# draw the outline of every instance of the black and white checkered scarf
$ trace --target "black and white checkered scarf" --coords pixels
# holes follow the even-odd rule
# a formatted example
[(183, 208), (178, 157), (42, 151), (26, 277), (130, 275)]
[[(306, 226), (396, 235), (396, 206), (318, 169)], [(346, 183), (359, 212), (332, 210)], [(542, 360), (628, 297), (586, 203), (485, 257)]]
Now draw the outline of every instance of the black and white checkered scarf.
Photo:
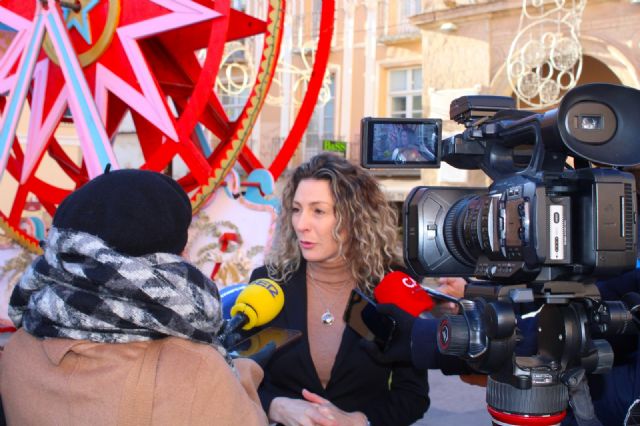
[(216, 337), (223, 325), (219, 294), (215, 284), (195, 267), (174, 254), (159, 253), (136, 257), (126, 256), (111, 249), (99, 238), (89, 234), (56, 229), (51, 227), (45, 242), (44, 253), (32, 263), (12, 293), (8, 314), (17, 327), (21, 327), (36, 337), (56, 337), (107, 343), (122, 343), (155, 339), (167, 336), (175, 336), (212, 345), (232, 364), (227, 352)]

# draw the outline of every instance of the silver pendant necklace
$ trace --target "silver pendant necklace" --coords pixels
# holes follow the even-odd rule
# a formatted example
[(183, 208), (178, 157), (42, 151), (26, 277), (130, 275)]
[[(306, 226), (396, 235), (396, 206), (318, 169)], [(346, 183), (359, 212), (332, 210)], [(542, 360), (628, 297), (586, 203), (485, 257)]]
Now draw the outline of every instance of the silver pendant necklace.
[(325, 325), (329, 326), (333, 324), (335, 319), (333, 315), (328, 308), (326, 310), (321, 317), (322, 323)]
[[(322, 324), (326, 326), (330, 326), (334, 324), (335, 318), (331, 311), (329, 307), (324, 301), (321, 296), (318, 290), (318, 297), (323, 306), (325, 306), (325, 312), (321, 316), (321, 320)], [(308, 271), (309, 277), (316, 287), (319, 291), (319, 286), (318, 287), (317, 282), (311, 273), (311, 271)]]

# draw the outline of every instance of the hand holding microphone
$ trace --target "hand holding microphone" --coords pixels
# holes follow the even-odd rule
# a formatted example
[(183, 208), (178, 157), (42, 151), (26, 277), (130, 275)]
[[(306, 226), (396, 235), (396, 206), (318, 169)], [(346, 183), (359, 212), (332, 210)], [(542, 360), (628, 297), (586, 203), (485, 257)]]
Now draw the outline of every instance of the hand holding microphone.
[(374, 296), (377, 302), (381, 304), (393, 304), (414, 317), (418, 316), (425, 311), (429, 311), (434, 307), (435, 303), (431, 297), (414, 279), (404, 272), (398, 271), (393, 271), (385, 276), (379, 284), (374, 288)]
[(427, 292), (412, 278), (404, 272), (395, 271), (386, 275), (374, 290), (374, 296), (378, 303), (377, 308), (377, 313), (393, 318), (396, 325), (393, 337), (386, 348), (381, 348), (373, 342), (362, 341), (361, 346), (376, 360), (381, 363), (395, 363), (399, 362), (408, 363), (412, 362), (411, 349), (411, 338), (413, 325), (418, 315), (433, 308), (434, 302)]
[[(395, 271), (386, 275), (374, 291), (375, 298), (381, 304), (377, 305), (377, 312), (391, 317), (396, 321), (396, 329), (392, 340), (384, 351), (369, 342), (362, 342), (363, 346), (372, 357), (382, 363), (413, 363), (412, 348), (412, 336), (416, 327), (416, 322), (421, 323), (418, 329), (419, 339), (429, 338), (423, 335), (425, 330), (433, 330), (433, 348), (436, 344), (435, 333), (439, 321), (432, 319), (423, 319), (417, 318), (421, 313), (432, 310), (435, 304), (433, 299), (457, 304), (459, 299), (455, 296), (462, 296), (466, 282), (460, 278), (450, 278), (440, 279), (440, 285), (437, 290), (422, 288), (411, 276), (399, 271)], [(417, 360), (428, 354), (417, 354)]]
[(281, 287), (273, 280), (266, 278), (260, 278), (249, 283), (239, 294), (234, 305), (231, 309), (231, 319), (227, 321), (223, 331), (219, 337), (224, 344), (231, 335), (240, 329), (249, 330), (257, 326), (263, 325), (273, 320), (280, 312), (284, 305), (284, 296)]

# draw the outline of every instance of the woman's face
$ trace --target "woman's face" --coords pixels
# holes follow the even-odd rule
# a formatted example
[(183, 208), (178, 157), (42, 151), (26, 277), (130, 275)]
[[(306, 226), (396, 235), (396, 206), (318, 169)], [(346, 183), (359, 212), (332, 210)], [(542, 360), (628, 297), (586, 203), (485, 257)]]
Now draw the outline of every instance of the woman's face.
[(338, 222), (334, 211), (335, 204), (328, 180), (302, 179), (298, 185), (294, 196), (292, 208), (292, 225), (296, 233), (301, 253), (306, 260), (312, 262), (321, 262), (337, 258), (339, 251), (339, 245), (332, 233)]
[(404, 130), (401, 132), (400, 143), (399, 147), (400, 146), (404, 147), (409, 145), (409, 135), (407, 131), (405, 130)]

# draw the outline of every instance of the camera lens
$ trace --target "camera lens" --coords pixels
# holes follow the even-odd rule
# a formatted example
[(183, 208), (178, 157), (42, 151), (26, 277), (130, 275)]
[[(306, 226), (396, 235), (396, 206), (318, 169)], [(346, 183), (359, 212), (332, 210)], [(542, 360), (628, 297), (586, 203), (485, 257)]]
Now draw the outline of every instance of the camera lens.
[(490, 245), (490, 234), (493, 230), (495, 223), (492, 210), (492, 197), (487, 196), (471, 195), (458, 200), (447, 213), (444, 223), (444, 240), (451, 254), (460, 262), (471, 267), (475, 266), (478, 257), (483, 253), (488, 255), (492, 252)]
[(603, 130), (603, 117), (600, 115), (579, 115), (577, 123), (577, 127), (583, 130)]

